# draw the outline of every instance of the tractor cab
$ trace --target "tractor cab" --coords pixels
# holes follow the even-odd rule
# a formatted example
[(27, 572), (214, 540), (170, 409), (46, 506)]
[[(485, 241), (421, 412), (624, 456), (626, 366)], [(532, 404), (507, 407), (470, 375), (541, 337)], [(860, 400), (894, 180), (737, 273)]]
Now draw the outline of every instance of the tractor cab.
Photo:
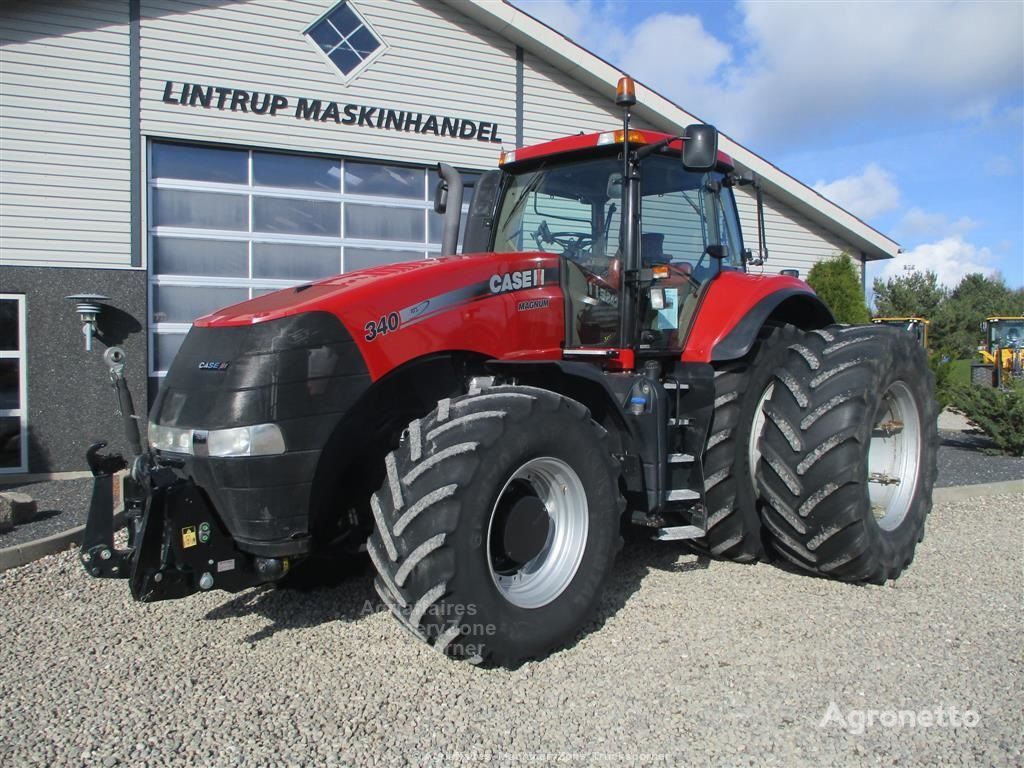
[[(736, 175), (732, 158), (718, 151), (718, 133), (712, 125), (691, 125), (680, 135), (629, 128), (634, 85), (628, 77), (620, 81), (617, 103), (624, 108), (623, 129), (567, 137), (501, 154), (499, 169), (487, 173), (478, 181), (466, 224), (463, 253), (554, 254), (559, 257), (558, 275), (565, 302), (564, 359), (606, 359), (627, 369), (639, 358), (679, 359), (706, 288), (723, 271), (743, 272), (753, 257), (745, 248), (732, 187), (755, 182)], [(435, 209), (447, 215), (445, 241), (454, 253), (460, 222), (454, 200), (462, 198), (458, 173), (442, 167)], [(759, 224), (763, 234), (763, 207), (758, 193)]]
[(914, 335), (919, 345), (928, 351), (929, 347), (928, 340), (928, 328), (930, 321), (920, 317), (913, 316), (911, 317), (880, 317), (871, 319), (874, 324), (887, 325), (901, 328)]
[(633, 253), (624, 241), (629, 203), (624, 201), (623, 132), (574, 137), (539, 146), (525, 159), (506, 157), (503, 169), (507, 174), (494, 222), (492, 252), (540, 251), (561, 256), (566, 305), (566, 350), (583, 356), (603, 350), (635, 348), (644, 353), (678, 353), (702, 287), (723, 269), (743, 269), (742, 239), (728, 174), (732, 169), (723, 155), (707, 170), (690, 170), (683, 165), (678, 140), (662, 133), (631, 131), (632, 146), (646, 148), (664, 145), (636, 162), (630, 172), (638, 175)]

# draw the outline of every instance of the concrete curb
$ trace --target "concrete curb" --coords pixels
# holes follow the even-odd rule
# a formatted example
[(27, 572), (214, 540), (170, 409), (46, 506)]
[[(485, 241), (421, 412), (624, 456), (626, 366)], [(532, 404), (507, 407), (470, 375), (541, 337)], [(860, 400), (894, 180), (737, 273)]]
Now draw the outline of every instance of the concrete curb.
[[(80, 543), (86, 526), (82, 525), (62, 532), (29, 542), (0, 549), (0, 573), (10, 569), (22, 566)], [(126, 518), (125, 513), (122, 511), (114, 514), (114, 522), (115, 530), (124, 525)]]
[[(86, 526), (82, 525), (35, 541), (0, 549), (0, 573), (12, 568), (21, 566), (80, 543)], [(933, 492), (933, 502), (938, 503), (1007, 494), (1024, 493), (1024, 479), (990, 483), (936, 488)], [(115, 513), (115, 530), (125, 523), (124, 511)]]

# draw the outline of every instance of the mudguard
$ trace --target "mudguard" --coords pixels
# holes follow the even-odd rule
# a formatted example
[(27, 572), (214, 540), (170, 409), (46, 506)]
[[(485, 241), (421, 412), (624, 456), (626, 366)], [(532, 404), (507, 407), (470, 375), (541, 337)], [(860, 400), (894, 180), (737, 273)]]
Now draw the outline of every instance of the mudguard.
[(768, 323), (787, 323), (806, 330), (824, 327), (835, 322), (832, 313), (805, 282), (786, 276), (759, 276), (727, 271), (711, 282), (702, 298), (693, 327), (688, 335), (682, 356), (684, 362), (721, 362), (740, 358), (747, 354), (755, 343), (762, 328)]

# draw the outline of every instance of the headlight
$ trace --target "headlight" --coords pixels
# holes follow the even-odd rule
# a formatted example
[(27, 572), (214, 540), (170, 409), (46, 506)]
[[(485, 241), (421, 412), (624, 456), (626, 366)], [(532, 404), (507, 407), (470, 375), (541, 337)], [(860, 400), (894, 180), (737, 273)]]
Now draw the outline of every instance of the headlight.
[(286, 451), (282, 433), (276, 424), (265, 424), (217, 430), (183, 429), (149, 423), (149, 443), (153, 449), (198, 456), (229, 457), (256, 456), (281, 454)]

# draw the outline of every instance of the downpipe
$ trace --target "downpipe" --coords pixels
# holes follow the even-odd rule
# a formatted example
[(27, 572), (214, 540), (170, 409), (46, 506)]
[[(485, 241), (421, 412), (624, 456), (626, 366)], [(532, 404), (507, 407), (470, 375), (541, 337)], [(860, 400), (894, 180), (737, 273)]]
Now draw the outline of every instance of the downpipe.
[[(143, 447), (133, 400), (124, 372), (126, 357), (123, 350), (114, 346), (104, 353), (130, 455), (128, 459), (118, 453), (102, 454), (107, 442), (98, 442), (88, 447), (86, 458), (93, 477), (92, 494), (79, 559), (87, 573), (96, 578), (128, 578), (133, 599), (144, 602), (179, 598), (216, 588), (233, 592), (283, 577), (290, 567), (287, 558), (257, 557), (239, 550), (232, 536), (221, 523), (205, 493), (188, 477), (183, 460), (163, 457)], [(123, 493), (127, 531), (127, 547), (118, 549), (114, 542), (115, 527), (113, 482), (124, 469)]]

